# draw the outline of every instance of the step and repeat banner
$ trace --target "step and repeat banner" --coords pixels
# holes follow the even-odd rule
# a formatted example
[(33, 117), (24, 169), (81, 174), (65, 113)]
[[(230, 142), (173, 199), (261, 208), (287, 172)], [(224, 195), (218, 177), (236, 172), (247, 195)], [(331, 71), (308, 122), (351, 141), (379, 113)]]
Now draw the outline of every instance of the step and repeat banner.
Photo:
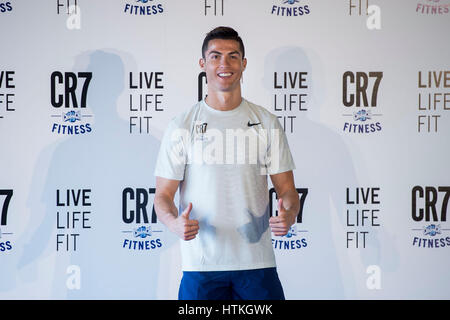
[[(286, 236), (272, 239), (279, 273), (287, 299), (450, 299), (450, 202), (450, 43), (450, 0), (48, 0), (36, 1), (14, 0), (0, 2), (0, 215), (0, 299), (176, 299), (181, 274), (179, 241), (157, 218), (153, 208), (155, 189), (154, 168), (160, 142), (168, 122), (207, 94), (207, 82), (198, 64), (204, 35), (216, 26), (231, 26), (239, 32), (245, 44), (248, 65), (243, 77), (243, 97), (275, 113), (286, 133), (296, 165), (295, 181), (302, 207), (296, 222)], [(277, 214), (276, 195), (270, 184), (271, 215)]]

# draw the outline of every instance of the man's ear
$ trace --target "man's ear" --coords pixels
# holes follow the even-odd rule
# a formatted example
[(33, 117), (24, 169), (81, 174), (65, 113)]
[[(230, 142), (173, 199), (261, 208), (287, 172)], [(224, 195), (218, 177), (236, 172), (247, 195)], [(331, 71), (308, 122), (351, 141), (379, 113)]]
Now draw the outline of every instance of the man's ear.
[(243, 60), (243, 65), (244, 71), (246, 68), (247, 64), (247, 60), (245, 57)]
[(199, 61), (199, 65), (202, 69), (204, 72), (205, 66), (205, 60), (202, 58), (200, 58)]

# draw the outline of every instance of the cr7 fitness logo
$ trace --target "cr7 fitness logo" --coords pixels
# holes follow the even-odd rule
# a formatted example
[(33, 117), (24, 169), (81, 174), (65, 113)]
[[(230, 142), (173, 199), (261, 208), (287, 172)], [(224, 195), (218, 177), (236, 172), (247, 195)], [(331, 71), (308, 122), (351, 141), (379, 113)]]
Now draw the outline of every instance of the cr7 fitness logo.
[(417, 3), (416, 10), (417, 13), (422, 14), (439, 15), (448, 14), (450, 11), (450, 1), (446, 0), (422, 0)]
[(163, 247), (163, 243), (159, 236), (162, 231), (157, 222), (157, 216), (153, 205), (155, 192), (155, 188), (143, 189), (145, 188), (136, 188), (126, 187), (122, 193), (122, 220), (126, 227), (122, 232), (124, 236), (122, 248), (126, 250), (146, 251), (153, 250)]
[(359, 72), (347, 71), (343, 74), (342, 81), (342, 89), (343, 87), (342, 101), (345, 112), (343, 116), (345, 120), (343, 127), (344, 132), (360, 134), (368, 134), (380, 131), (382, 128), (380, 119), (382, 114), (376, 111), (379, 109), (378, 102), (378, 97), (381, 81), (383, 77), (383, 72)]
[[(273, 248), (277, 250), (294, 250), (306, 247), (308, 245), (307, 234), (308, 230), (300, 227), (303, 221), (303, 210), (305, 201), (308, 193), (308, 189), (304, 188), (296, 188), (300, 198), (300, 207), (296, 223), (293, 224), (288, 232), (285, 236), (273, 236), (272, 240)], [(277, 200), (277, 195), (275, 189), (271, 188), (269, 191), (269, 204), (270, 210), (269, 214), (271, 216), (278, 215)]]
[(412, 242), (412, 246), (422, 248), (441, 248), (450, 246), (450, 229), (447, 223), (448, 204), (450, 196), (450, 186), (428, 186), (424, 187), (415, 185), (412, 189), (411, 198), (412, 207), (411, 216), (414, 226), (412, 229), (413, 234)]
[(8, 238), (14, 233), (7, 232), (6, 228), (7, 226), (8, 210), (11, 199), (13, 195), (13, 190), (10, 189), (4, 190), (0, 190), (0, 248), (0, 254), (4, 252), (8, 252), (13, 248), (11, 240)]
[(310, 9), (308, 5), (304, 5), (300, 0), (279, 0), (275, 2), (277, 4), (272, 5), (271, 12), (272, 15), (287, 17), (299, 17), (310, 14)]
[(53, 108), (51, 132), (64, 135), (78, 135), (92, 132), (92, 114), (86, 113), (87, 105), (87, 101), (89, 85), (92, 78), (92, 72), (64, 72), (56, 71), (51, 74), (50, 80), (51, 86), (51, 104)]
[(126, 1), (124, 8), (124, 13), (131, 15), (138, 16), (136, 15), (143, 16), (150, 16), (160, 14), (164, 12), (164, 8), (162, 4), (157, 1), (151, 0), (135, 0), (133, 1)]

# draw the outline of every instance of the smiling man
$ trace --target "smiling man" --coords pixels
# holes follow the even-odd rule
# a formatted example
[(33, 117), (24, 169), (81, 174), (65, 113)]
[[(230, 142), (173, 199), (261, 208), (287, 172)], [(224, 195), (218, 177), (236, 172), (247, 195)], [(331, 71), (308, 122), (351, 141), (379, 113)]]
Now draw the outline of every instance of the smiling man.
[[(276, 236), (285, 236), (296, 220), (300, 205), (292, 171), (295, 167), (284, 132), (275, 115), (243, 98), (241, 94), (241, 79), (247, 63), (243, 41), (236, 31), (228, 27), (218, 27), (208, 33), (204, 40), (199, 65), (206, 74), (208, 87), (207, 97), (170, 121), (163, 137), (155, 168), (156, 190), (154, 205), (158, 218), (181, 239), (183, 277), (179, 288), (179, 299), (199, 300), (220, 299), (226, 300), (235, 299), (285, 299), (283, 289), (277, 274), (275, 257), (271, 239), (271, 231)], [(269, 197), (267, 175), (270, 177), (278, 196), (278, 215), (269, 218)], [(179, 187), (180, 191), (179, 210), (174, 203), (174, 195)]]

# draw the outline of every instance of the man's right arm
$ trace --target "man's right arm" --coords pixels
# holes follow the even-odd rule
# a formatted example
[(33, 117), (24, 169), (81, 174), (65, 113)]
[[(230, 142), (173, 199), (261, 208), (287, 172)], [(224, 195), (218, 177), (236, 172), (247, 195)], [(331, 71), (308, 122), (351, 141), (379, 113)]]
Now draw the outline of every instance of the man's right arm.
[(170, 231), (178, 235), (182, 239), (187, 241), (195, 238), (199, 228), (199, 224), (197, 220), (191, 220), (189, 216), (192, 209), (192, 203), (189, 203), (188, 207), (178, 216), (178, 210), (175, 205), (173, 200), (179, 185), (179, 181), (177, 180), (168, 179), (157, 176), (156, 179), (156, 189), (154, 205), (157, 216), (160, 221), (167, 226)]

